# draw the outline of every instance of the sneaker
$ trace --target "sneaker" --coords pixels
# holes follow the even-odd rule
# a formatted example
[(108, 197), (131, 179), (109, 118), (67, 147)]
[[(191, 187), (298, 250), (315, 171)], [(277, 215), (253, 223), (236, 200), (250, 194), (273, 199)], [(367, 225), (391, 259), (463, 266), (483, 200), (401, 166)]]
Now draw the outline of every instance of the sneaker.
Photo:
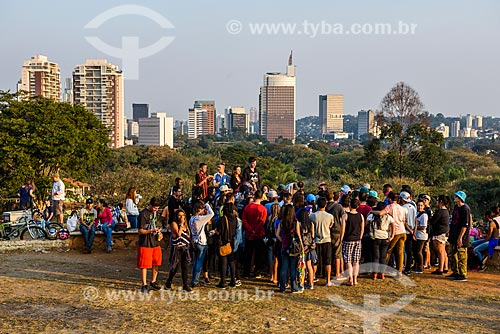
[(315, 277), (313, 280), (314, 284), (315, 283), (319, 281), (319, 279)]
[(256, 280), (257, 279), (260, 279), (264, 277), (262, 274), (259, 274), (255, 275)]
[(226, 285), (217, 284), (215, 287), (219, 289), (221, 289), (225, 290), (226, 289)]
[(142, 287), (141, 285), (141, 293), (147, 293), (148, 291), (147, 285), (143, 285)]
[(488, 267), (484, 264), (480, 266), (478, 270), (480, 272), (484, 272)]
[(202, 282), (205, 284), (207, 284), (207, 285), (211, 283), (209, 278), (204, 277)]
[(303, 289), (299, 289), (297, 290), (293, 290), (292, 293), (295, 294), (300, 294), (304, 292), (304, 290)]
[(340, 275), (342, 276), (337, 276), (332, 279), (332, 281), (342, 281), (347, 280), (347, 277)]
[(452, 280), (457, 281), (463, 282), (467, 281), (467, 279), (464, 275), (460, 275)]
[(110, 246), (108, 246), (106, 251), (107, 253), (111, 253), (112, 251), (112, 247)]
[(459, 275), (455, 273), (450, 273), (452, 274), (447, 275), (446, 278), (453, 279), (454, 279), (460, 276), (461, 275)]
[(184, 291), (188, 293), (192, 293), (193, 291), (193, 289), (189, 286), (185, 286), (183, 287), (183, 291)]
[(414, 271), (415, 274), (423, 274), (423, 271), (419, 270)]
[(325, 286), (330, 287), (334, 286), (334, 284), (330, 281), (331, 282), (327, 282)]
[(161, 288), (159, 284), (157, 283), (159, 282), (150, 282), (150, 284), (149, 284), (152, 289), (155, 290), (160, 290)]
[(114, 241), (112, 240), (111, 242), (111, 246), (113, 246), (114, 245)]
[(443, 272), (439, 270), (434, 270), (436, 271), (432, 271), (431, 274), (436, 275), (443, 275)]
[(304, 289), (313, 290), (314, 288), (315, 287), (307, 284), (304, 286)]
[(172, 283), (167, 281), (165, 285), (165, 290), (170, 290), (172, 287)]

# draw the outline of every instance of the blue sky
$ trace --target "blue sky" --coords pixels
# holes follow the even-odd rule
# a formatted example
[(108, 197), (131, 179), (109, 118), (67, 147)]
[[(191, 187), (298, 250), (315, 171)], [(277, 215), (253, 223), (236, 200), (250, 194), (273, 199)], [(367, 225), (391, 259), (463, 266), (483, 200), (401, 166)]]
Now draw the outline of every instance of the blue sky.
[[(0, 90), (15, 89), (23, 61), (38, 52), (60, 65), (62, 78), (70, 77), (74, 67), (89, 58), (105, 58), (121, 67), (121, 59), (107, 56), (86, 41), (85, 36), (95, 35), (108, 44), (120, 47), (122, 36), (139, 36), (141, 48), (150, 45), (163, 36), (172, 36), (176, 39), (163, 50), (140, 61), (139, 80), (125, 80), (125, 113), (131, 117), (131, 103), (149, 103), (151, 111), (165, 111), (176, 119), (186, 119), (188, 109), (195, 99), (214, 99), (219, 113), (229, 106), (258, 107), (258, 92), (265, 72), (274, 71), (284, 72), (290, 50), (294, 52), (294, 62), (297, 67), (297, 117), (318, 115), (318, 94), (345, 94), (345, 114), (356, 114), (360, 109), (378, 108), (383, 97), (398, 81), (405, 81), (418, 91), (428, 112), (448, 115), (473, 114), (500, 116), (497, 100), (500, 95), (500, 2), (496, 1), (313, 1), (253, 1), (249, 2), (223, 1), (10, 1), (0, 3), (0, 36), (3, 48), (0, 54)], [(397, 26), (399, 21), (417, 25), (414, 35), (319, 34), (313, 38), (300, 30), (304, 21), (315, 24), (343, 24), (346, 30), (354, 23), (364, 24), (387, 23)], [(117, 16), (93, 31), (83, 27), (104, 10), (126, 4), (145, 6), (159, 13), (173, 24), (174, 29), (163, 29), (150, 19), (135, 15)], [(257, 23), (287, 23), (298, 25), (295, 34), (251, 34), (249, 25)], [(238, 20), (243, 26), (240, 34), (229, 34), (226, 24), (231, 20)]]

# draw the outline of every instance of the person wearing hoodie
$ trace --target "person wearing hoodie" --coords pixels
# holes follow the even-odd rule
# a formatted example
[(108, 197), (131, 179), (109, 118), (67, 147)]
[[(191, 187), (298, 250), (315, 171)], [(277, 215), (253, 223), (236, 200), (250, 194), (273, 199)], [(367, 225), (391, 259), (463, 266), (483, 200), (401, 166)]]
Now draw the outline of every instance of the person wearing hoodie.
[(199, 278), (206, 253), (207, 247), (207, 236), (205, 232), (205, 227), (211, 220), (214, 216), (214, 213), (209, 203), (204, 204), (202, 201), (198, 201), (193, 204), (193, 216), (190, 218), (189, 225), (193, 242), (195, 247), (192, 274), (192, 281), (191, 283), (192, 287), (196, 287), (199, 283)]

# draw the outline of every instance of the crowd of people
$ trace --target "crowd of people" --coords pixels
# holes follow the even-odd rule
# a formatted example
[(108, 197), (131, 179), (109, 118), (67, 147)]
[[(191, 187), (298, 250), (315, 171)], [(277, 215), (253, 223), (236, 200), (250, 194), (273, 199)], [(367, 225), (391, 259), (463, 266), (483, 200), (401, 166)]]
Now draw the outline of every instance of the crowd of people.
[[(176, 178), (167, 201), (154, 196), (142, 211), (138, 208), (140, 196), (132, 186), (127, 193), (124, 209), (130, 227), (139, 233), (137, 267), (141, 269), (141, 291), (158, 290), (162, 287), (158, 280), (159, 267), (163, 265), (162, 246), (167, 245), (169, 274), (164, 287), (170, 290), (180, 266), (183, 290), (190, 292), (196, 286), (211, 284), (212, 275), (217, 271), (219, 279), (215, 287), (223, 289), (241, 285), (241, 279), (265, 277), (283, 293), (289, 287), (292, 293), (301, 293), (319, 284), (330, 286), (336, 284), (357, 285), (361, 262), (370, 264), (369, 277), (374, 280), (383, 280), (389, 274), (397, 279), (404, 275), (429, 273), (435, 275), (444, 275), (457, 281), (467, 281), (468, 249), (479, 259), (479, 270), (484, 270), (486, 261), (498, 244), (500, 216), (500, 207), (492, 207), (483, 218), (490, 223), (485, 237), (471, 243), (472, 216), (463, 191), (456, 191), (451, 198), (444, 193), (433, 200), (428, 194), (413, 194), (411, 187), (405, 184), (398, 192), (389, 184), (384, 185), (381, 197), (369, 184), (345, 185), (338, 190), (330, 190), (325, 182), (319, 183), (317, 193), (305, 194), (303, 181), (275, 187), (262, 184), (256, 158), (251, 157), (246, 168), (234, 165), (231, 175), (225, 174), (225, 163), (219, 163), (215, 175), (208, 174), (208, 164), (200, 163), (189, 198), (183, 197), (183, 179)], [(84, 252), (90, 254), (96, 229), (101, 229), (106, 235), (107, 253), (112, 251), (112, 230), (117, 221), (105, 200), (89, 198), (79, 214), (79, 228), (85, 240)], [(64, 186), (56, 174), (52, 192), (54, 213), (59, 217), (64, 194)], [(30, 194), (29, 183), (20, 190), (21, 195)], [(148, 282), (147, 270), (152, 268), (152, 276)], [(394, 267), (395, 271), (388, 273), (387, 266)]]
[[(265, 277), (283, 293), (289, 287), (292, 293), (301, 293), (319, 283), (328, 286), (341, 282), (349, 286), (357, 286), (360, 263), (370, 263), (370, 279), (383, 280), (387, 276), (386, 265), (396, 268), (395, 279), (404, 275), (429, 273), (435, 275), (444, 275), (457, 281), (467, 281), (467, 262), (472, 216), (463, 191), (456, 191), (451, 199), (448, 195), (439, 195), (434, 202), (428, 194), (414, 195), (410, 186), (404, 185), (400, 191), (395, 191), (390, 184), (384, 185), (382, 198), (369, 184), (345, 185), (338, 191), (329, 190), (326, 183), (319, 183), (317, 194), (305, 194), (303, 182), (280, 185), (274, 190), (269, 185), (261, 185), (256, 159), (250, 157), (248, 167), (234, 166), (231, 176), (225, 173), (225, 165), (219, 162), (216, 175), (209, 175), (206, 163), (200, 163), (190, 198), (183, 201), (181, 179), (177, 179), (166, 206), (162, 208), (162, 200), (152, 197), (147, 208), (138, 214), (139, 245), (137, 266), (141, 269), (142, 291), (161, 289), (157, 280), (158, 269), (162, 264), (161, 242), (168, 243), (168, 261), (170, 269), (165, 288), (170, 289), (180, 265), (183, 290), (189, 291), (202, 284), (209, 284), (217, 263), (219, 280), (215, 287), (223, 289), (240, 285), (243, 278)], [(488, 236), (472, 244), (475, 254), (482, 254), (480, 270), (485, 268), (485, 250), (491, 254), (498, 242), (498, 227), (500, 219), (500, 209), (496, 207), (487, 213), (487, 219), (491, 222)], [(148, 286), (147, 271), (151, 267), (153, 272)], [(130, 210), (128, 214), (137, 215), (137, 210)]]

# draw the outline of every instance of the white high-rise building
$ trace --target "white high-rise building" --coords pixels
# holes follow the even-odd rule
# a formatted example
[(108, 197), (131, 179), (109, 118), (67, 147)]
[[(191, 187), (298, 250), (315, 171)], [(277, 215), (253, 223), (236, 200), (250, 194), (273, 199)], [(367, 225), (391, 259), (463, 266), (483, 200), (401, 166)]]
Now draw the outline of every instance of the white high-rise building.
[(216, 134), (222, 134), (223, 129), (226, 129), (226, 115), (224, 114), (218, 114), (216, 115), (215, 130)]
[(456, 121), (452, 121), (450, 128), (450, 137), (459, 137), (460, 135), (460, 121), (458, 120)]
[(478, 115), (477, 114), (473, 120), (473, 128), (477, 129), (481, 129), (483, 126), (483, 116)]
[(338, 133), (343, 132), (343, 124), (344, 102), (344, 96), (339, 94), (331, 94), (327, 95), (319, 95), (319, 115), (321, 127), (321, 134), (334, 133)]
[(72, 78), (66, 78), (64, 82), (64, 86), (62, 96), (62, 102), (70, 103), (72, 104), (74, 99), (73, 92), (73, 82)]
[(36, 96), (40, 96), (51, 99), (55, 101), (61, 101), (61, 93), (60, 70), (58, 64), (53, 62), (48, 61), (47, 56), (37, 54), (29, 60), (24, 61), (21, 72), (21, 77), (17, 85), (17, 91), (27, 91), (30, 97)]
[(137, 137), (139, 136), (139, 122), (132, 119), (128, 119), (127, 122), (127, 138), (130, 138), (134, 136)]
[(248, 132), (251, 134), (255, 134), (260, 133), (259, 126), (259, 114), (257, 108), (253, 107), (251, 107), (249, 111), (249, 113), (250, 123)]
[(264, 75), (263, 85), (260, 89), (259, 102), (259, 126), (260, 134), (272, 142), (279, 138), (288, 139), (294, 142), (296, 134), (296, 126), (295, 122), (296, 114), (296, 84), (295, 67), (292, 61), (292, 52), (289, 58), (286, 74), (271, 72)]
[(123, 120), (124, 112), (124, 98), (123, 75), (122, 71), (115, 65), (109, 63), (105, 60), (97, 59), (86, 60), (85, 64), (76, 66), (73, 72), (73, 84), (74, 104), (80, 104), (93, 113), (110, 131), (110, 147), (117, 148), (124, 146), (124, 124)]
[(473, 117), (469, 114), (467, 114), (465, 118), (466, 118), (466, 126), (464, 127), (468, 128), (472, 128), (472, 123)]
[(174, 144), (173, 140), (174, 122), (173, 117), (167, 117), (167, 114), (164, 112), (158, 112), (156, 113), (152, 113), (150, 118), (139, 118), (139, 138), (138, 145), (151, 146), (163, 146), (167, 145), (172, 149)]
[(208, 110), (199, 108), (195, 105), (195, 107), (189, 109), (188, 114), (188, 138), (193, 139), (197, 138), (202, 135), (209, 135), (209, 128), (207, 127), (208, 121)]

